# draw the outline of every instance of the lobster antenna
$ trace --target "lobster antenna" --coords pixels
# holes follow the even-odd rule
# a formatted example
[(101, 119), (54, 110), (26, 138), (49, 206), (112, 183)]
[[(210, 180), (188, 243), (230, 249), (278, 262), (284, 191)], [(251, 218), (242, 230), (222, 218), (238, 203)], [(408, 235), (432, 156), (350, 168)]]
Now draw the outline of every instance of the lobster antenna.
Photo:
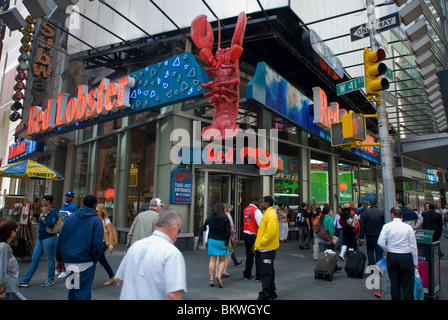
[(220, 21), (221, 20), (217, 19), (218, 23), (218, 49), (220, 49), (221, 43), (221, 26)]

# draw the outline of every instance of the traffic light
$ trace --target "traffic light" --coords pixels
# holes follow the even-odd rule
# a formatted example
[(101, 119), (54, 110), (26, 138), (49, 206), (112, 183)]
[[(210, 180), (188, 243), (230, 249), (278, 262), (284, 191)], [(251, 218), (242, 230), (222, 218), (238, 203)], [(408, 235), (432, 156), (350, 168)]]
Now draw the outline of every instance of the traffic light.
[(355, 114), (352, 110), (348, 114), (344, 115), (341, 120), (342, 124), (343, 138), (352, 141), (362, 141), (366, 140), (366, 121), (364, 116), (359, 114)]
[(343, 135), (343, 127), (342, 122), (336, 122), (338, 123), (333, 123), (331, 126), (331, 145), (334, 147), (351, 145), (349, 144), (353, 143), (349, 140), (344, 138)]
[(379, 91), (384, 90), (389, 88), (389, 81), (385, 78), (380, 78), (378, 77), (386, 73), (388, 67), (383, 63), (379, 63), (387, 57), (383, 49), (378, 49), (374, 51), (364, 48), (364, 64), (366, 84), (366, 91), (368, 99), (372, 100), (378, 103), (380, 102), (379, 95)]

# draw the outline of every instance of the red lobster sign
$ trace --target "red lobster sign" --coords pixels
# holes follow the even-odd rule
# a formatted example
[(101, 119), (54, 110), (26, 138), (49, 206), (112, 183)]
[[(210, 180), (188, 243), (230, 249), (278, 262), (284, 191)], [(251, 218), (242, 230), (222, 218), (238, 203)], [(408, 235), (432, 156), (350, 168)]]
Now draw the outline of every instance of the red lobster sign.
[(204, 97), (211, 98), (208, 102), (214, 105), (214, 116), (212, 120), (212, 124), (202, 130), (202, 138), (209, 141), (218, 140), (232, 139), (238, 135), (239, 126), (236, 122), (238, 113), (239, 103), (239, 86), (240, 82), (239, 63), (239, 59), (243, 51), (242, 45), (246, 26), (247, 18), (245, 13), (241, 12), (238, 17), (237, 24), (230, 48), (221, 48), (221, 31), (219, 21), (218, 49), (213, 57), (213, 50), (214, 36), (212, 28), (205, 15), (201, 15), (194, 19), (191, 26), (191, 36), (193, 41), (200, 51), (198, 55), (211, 67), (206, 69), (207, 74), (215, 76), (214, 80), (202, 85), (203, 89), (210, 89), (210, 92), (204, 93)]

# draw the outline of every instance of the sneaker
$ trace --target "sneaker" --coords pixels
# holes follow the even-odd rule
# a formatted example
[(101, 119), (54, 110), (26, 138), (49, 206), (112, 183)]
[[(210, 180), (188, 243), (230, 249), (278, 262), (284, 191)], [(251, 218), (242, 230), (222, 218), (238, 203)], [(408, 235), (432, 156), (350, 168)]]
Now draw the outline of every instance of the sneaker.
[(54, 285), (55, 283), (54, 279), (48, 279), (48, 280), (40, 286), (44, 287), (48, 287)]
[(210, 280), (210, 281), (209, 283), (212, 288), (213, 286), (214, 288), (215, 284), (214, 280)]
[(22, 281), (19, 281), (18, 283), (19, 287), (24, 287), (25, 288), (29, 286), (29, 283), (26, 283)]
[(244, 261), (239, 261), (238, 263), (234, 264), (234, 267), (237, 268), (243, 265)]
[(243, 277), (244, 280), (250, 280), (254, 279), (254, 276), (250, 276), (249, 278), (247, 277)]
[(216, 277), (215, 279), (217, 284), (219, 288), (223, 288), (223, 285), (220, 277)]
[(69, 274), (64, 271), (62, 271), (58, 277), (58, 279), (63, 279), (69, 276)]

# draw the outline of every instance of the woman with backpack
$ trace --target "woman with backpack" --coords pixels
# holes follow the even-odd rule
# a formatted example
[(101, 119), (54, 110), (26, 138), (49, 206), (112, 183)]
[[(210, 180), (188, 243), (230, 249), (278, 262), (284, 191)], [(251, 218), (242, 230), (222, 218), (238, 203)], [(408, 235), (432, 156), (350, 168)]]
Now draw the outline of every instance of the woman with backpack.
[(345, 261), (346, 255), (348, 250), (355, 250), (356, 242), (356, 235), (355, 230), (358, 226), (358, 222), (355, 216), (350, 207), (350, 203), (345, 203), (341, 214), (340, 223), (342, 227), (343, 231), (343, 239), (341, 251), (339, 255), (341, 259)]

